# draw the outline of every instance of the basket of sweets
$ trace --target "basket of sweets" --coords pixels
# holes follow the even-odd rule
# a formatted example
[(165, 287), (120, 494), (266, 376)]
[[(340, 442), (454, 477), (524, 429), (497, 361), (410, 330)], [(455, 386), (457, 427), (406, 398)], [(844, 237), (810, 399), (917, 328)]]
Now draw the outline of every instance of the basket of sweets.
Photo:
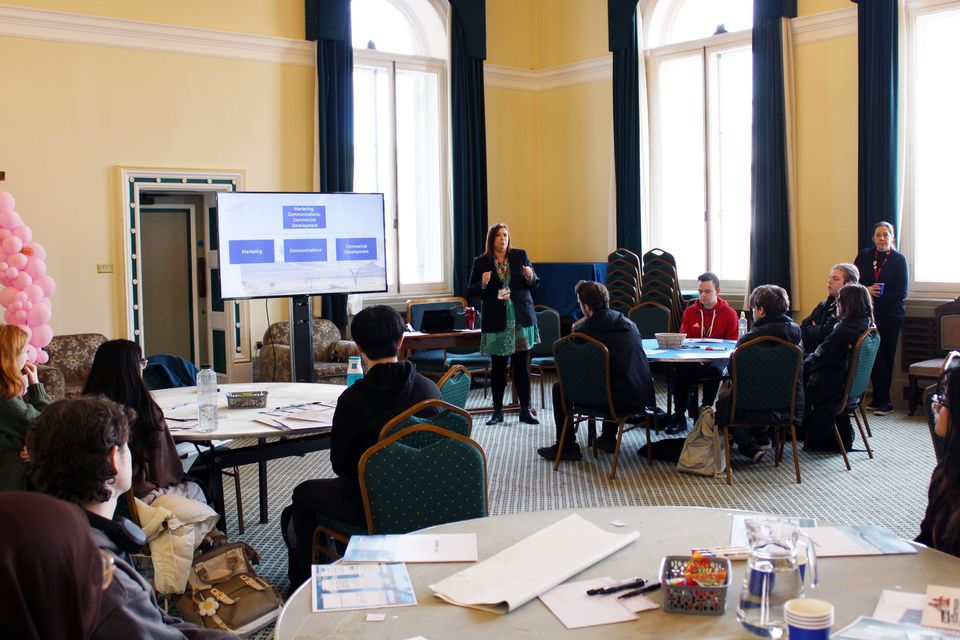
[(729, 559), (704, 556), (697, 554), (691, 556), (668, 556), (662, 559), (660, 569), (660, 581), (664, 589), (664, 612), (699, 615), (723, 615), (725, 608), (727, 591), (731, 578), (731, 564)]
[(268, 391), (244, 391), (242, 392), (236, 392), (226, 393), (227, 403), (229, 408), (265, 408)]

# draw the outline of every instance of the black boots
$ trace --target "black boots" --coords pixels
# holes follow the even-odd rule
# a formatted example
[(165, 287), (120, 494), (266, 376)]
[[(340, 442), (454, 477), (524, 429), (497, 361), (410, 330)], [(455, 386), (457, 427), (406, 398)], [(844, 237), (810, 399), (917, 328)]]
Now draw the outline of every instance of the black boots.
[(519, 421), (526, 424), (536, 425), (540, 423), (535, 416), (531, 412), (527, 404), (521, 404), (521, 408), (520, 412)]

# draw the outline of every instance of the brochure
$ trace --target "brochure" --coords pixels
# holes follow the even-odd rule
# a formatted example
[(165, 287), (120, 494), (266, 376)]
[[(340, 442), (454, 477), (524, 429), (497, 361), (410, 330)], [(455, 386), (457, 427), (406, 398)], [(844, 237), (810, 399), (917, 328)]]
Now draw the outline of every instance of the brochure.
[(946, 630), (955, 633), (960, 633), (960, 589), (956, 588), (937, 585), (928, 585), (922, 614), (921, 623), (925, 626)]
[(347, 564), (313, 565), (312, 570), (312, 608), (314, 612), (389, 607), (410, 606), (418, 604), (406, 565), (402, 564), (369, 563), (367, 564)]
[(476, 562), (478, 558), (476, 534), (418, 534), (396, 535), (372, 535), (352, 536), (342, 562), (398, 562), (417, 563), (440, 562)]

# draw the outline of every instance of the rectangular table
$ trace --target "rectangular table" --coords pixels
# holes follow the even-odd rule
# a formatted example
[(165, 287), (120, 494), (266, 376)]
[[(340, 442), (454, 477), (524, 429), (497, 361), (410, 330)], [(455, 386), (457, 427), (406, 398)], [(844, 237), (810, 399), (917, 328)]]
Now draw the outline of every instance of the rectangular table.
[(480, 329), (464, 329), (447, 332), (427, 333), (416, 331), (405, 331), (399, 354), (400, 359), (406, 359), (414, 350), (443, 349), (459, 347), (479, 347), (480, 341)]
[[(222, 478), (223, 470), (247, 464), (257, 464), (259, 473), (260, 523), (268, 522), (266, 460), (299, 455), (330, 448), (330, 427), (318, 424), (287, 431), (256, 422), (255, 418), (265, 409), (228, 409), (224, 393), (242, 391), (267, 391), (267, 409), (298, 403), (322, 402), (335, 403), (345, 387), (341, 385), (306, 383), (239, 383), (220, 385), (218, 395), (218, 428), (215, 432), (201, 433), (193, 429), (173, 432), (174, 439), (179, 442), (191, 442), (203, 448), (198, 461), (205, 468), (208, 497), (212, 506), (221, 516), (221, 529), (225, 512)], [(186, 417), (197, 410), (197, 387), (182, 387), (153, 391), (153, 396), (167, 417)], [(216, 447), (212, 441), (233, 440), (255, 438), (256, 444), (233, 447)], [(271, 442), (267, 438), (279, 438)]]

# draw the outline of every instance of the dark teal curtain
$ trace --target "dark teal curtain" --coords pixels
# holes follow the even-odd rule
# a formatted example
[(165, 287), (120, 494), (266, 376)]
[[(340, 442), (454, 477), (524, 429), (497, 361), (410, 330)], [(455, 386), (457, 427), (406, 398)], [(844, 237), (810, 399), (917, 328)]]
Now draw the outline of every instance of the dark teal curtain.
[(484, 0), (450, 0), (451, 12), (451, 138), (453, 185), (453, 283), (456, 295), (465, 295), (474, 257), (482, 252), (488, 223), (487, 173), (483, 63), (486, 53), (485, 6)]
[[(319, 178), (320, 192), (349, 192), (353, 190), (354, 157), (353, 152), (353, 64), (349, 0), (305, 0), (306, 39), (317, 41), (318, 113)], [(322, 317), (331, 320), (344, 332), (347, 324), (347, 296), (343, 294), (321, 296)]]
[(858, 250), (872, 245), (873, 224), (880, 221), (890, 221), (899, 231), (898, 182), (897, 178), (898, 62), (898, 0), (869, 0), (858, 4), (858, 67), (859, 115), (858, 176)]
[(790, 253), (783, 60), (781, 29), (781, 19), (796, 17), (796, 0), (754, 0), (754, 21), (752, 35), (753, 71), (752, 209), (751, 214), (752, 226), (750, 248), (750, 288), (763, 284), (776, 284), (790, 292)]
[(638, 255), (642, 255), (641, 236), (641, 199), (639, 81), (639, 57), (636, 12), (637, 0), (608, 0), (608, 18), (609, 48), (613, 53), (613, 109), (617, 235), (617, 247), (631, 250)]

